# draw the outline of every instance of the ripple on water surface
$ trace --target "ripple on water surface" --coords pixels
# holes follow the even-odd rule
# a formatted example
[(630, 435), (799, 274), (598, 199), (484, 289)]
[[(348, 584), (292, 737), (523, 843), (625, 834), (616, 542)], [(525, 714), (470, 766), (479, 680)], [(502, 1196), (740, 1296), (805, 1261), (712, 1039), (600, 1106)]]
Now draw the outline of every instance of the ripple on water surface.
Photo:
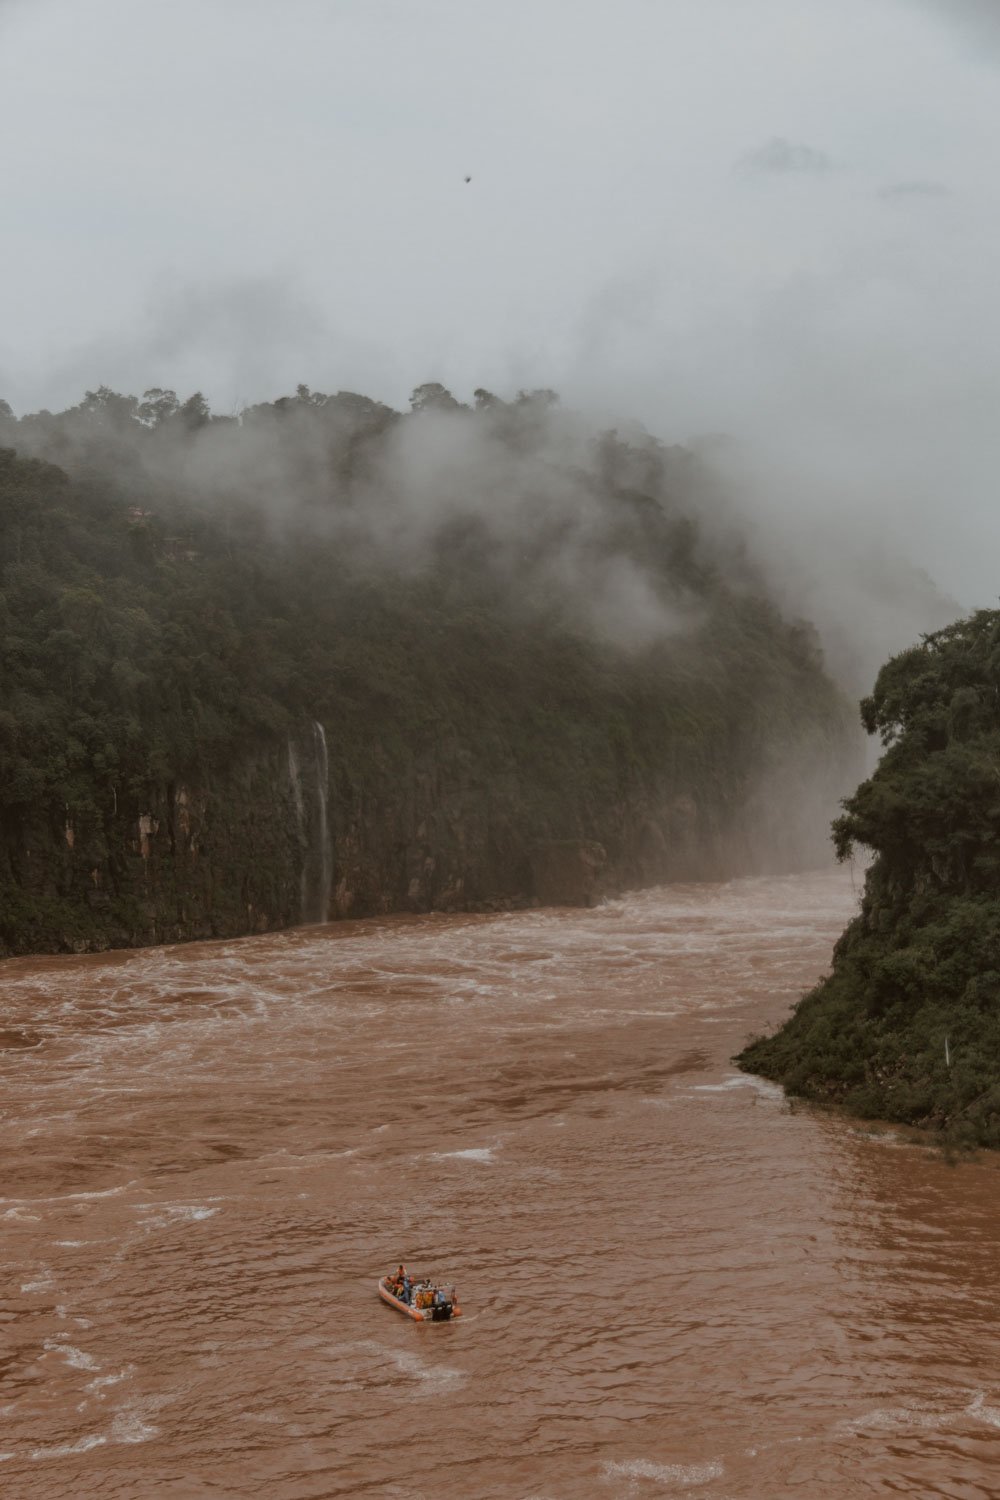
[[(930, 1495), (995, 1498), (1000, 1444), (1000, 1343), (994, 1325), (1000, 1210), (993, 1162), (950, 1167), (929, 1152), (787, 1106), (774, 1086), (735, 1073), (730, 1060), (748, 1034), (775, 1024), (821, 972), (857, 897), (848, 878), (834, 874), (649, 890), (592, 911), (388, 920), (126, 955), (12, 961), (0, 994), (0, 1081), (5, 1112), (2, 1216), (7, 1289), (0, 1304), (4, 1493), (16, 1497), (263, 1495), (281, 1500), (364, 1494), (389, 1500), (552, 1500), (673, 1493), (723, 1500)], [(457, 1284), (465, 1316), (449, 1325), (415, 1324), (378, 1301), (375, 1277), (396, 1261)]]

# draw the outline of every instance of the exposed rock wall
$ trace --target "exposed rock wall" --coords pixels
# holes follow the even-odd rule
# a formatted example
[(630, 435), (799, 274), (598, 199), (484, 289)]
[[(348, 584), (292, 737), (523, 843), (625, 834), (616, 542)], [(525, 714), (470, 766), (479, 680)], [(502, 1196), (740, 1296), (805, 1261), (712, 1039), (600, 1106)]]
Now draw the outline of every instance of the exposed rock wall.
[(605, 893), (666, 879), (717, 878), (765, 867), (761, 831), (738, 796), (700, 801), (690, 789), (632, 782), (607, 795), (558, 794), (521, 774), (513, 760), (505, 771), (477, 766), (466, 747), (452, 745), (389, 767), (374, 754), (364, 769), (341, 758), (331, 733), (326, 798), (316, 762), (318, 736), (306, 723), (297, 738), (251, 747), (229, 770), (202, 780), (116, 789), (89, 815), (66, 807), (57, 818), (29, 818), (0, 826), (0, 953), (96, 949), (247, 934), (312, 921), (409, 910), (498, 910), (542, 904), (592, 904)]

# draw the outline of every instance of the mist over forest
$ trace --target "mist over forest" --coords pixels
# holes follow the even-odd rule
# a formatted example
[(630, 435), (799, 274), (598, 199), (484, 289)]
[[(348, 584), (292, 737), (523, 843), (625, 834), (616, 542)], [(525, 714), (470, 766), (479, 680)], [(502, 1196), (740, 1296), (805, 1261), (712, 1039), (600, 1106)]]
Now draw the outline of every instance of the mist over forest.
[[(660, 879), (801, 866), (826, 859), (827, 824), (860, 765), (849, 678), (865, 641), (840, 635), (845, 675), (830, 672), (821, 635), (799, 608), (788, 565), (776, 590), (760, 540), (710, 463), (641, 429), (598, 430), (544, 389), (503, 398), (480, 387), (465, 404), (437, 382), (417, 387), (405, 414), (360, 394), (309, 391), (217, 416), (203, 398), (150, 387), (139, 397), (99, 388), (62, 413), (0, 414), (2, 473), (4, 941), (9, 950), (204, 935), (339, 914), (591, 898), (599, 890)], [(941, 600), (923, 577), (898, 568), (896, 595), (876, 597), (898, 619), (928, 619)]]
[(955, 617), (960, 608), (925, 573), (838, 522), (835, 494), (825, 513), (814, 517), (815, 497), (806, 493), (797, 507), (785, 477), (760, 472), (739, 444), (720, 439), (690, 447), (665, 443), (636, 422), (602, 430), (586, 414), (565, 410), (552, 389), (524, 391), (507, 400), (479, 386), (467, 403), (435, 381), (415, 388), (406, 414), (353, 391), (327, 395), (300, 384), (294, 394), (225, 414), (213, 413), (200, 391), (182, 400), (171, 390), (151, 388), (138, 397), (100, 387), (63, 412), (39, 411), (16, 418), (10, 404), (0, 401), (0, 439), (24, 455), (44, 458), (74, 473), (100, 474), (116, 491), (150, 499), (167, 517), (181, 495), (208, 513), (236, 505), (280, 536), (304, 528), (361, 558), (413, 575), (448, 547), (485, 565), (511, 604), (558, 606), (576, 627), (615, 646), (639, 648), (693, 630), (700, 608), (679, 564), (668, 579), (650, 577), (645, 554), (607, 512), (607, 489), (640, 498), (668, 512), (678, 538), (687, 527), (692, 577), (707, 566), (733, 586), (765, 589), (789, 618), (805, 621), (817, 632), (830, 671), (856, 697), (868, 690), (884, 657)]
[[(449, 0), (388, 9), (300, 0), (291, 19), (260, 5), (178, 3), (176, 28), (150, 52), (125, 0), (42, 0), (0, 6), (0, 121), (20, 147), (8, 164), (8, 270), (0, 351), (0, 392), (19, 413), (66, 408), (99, 384), (137, 394), (152, 385), (203, 391), (215, 413), (232, 414), (306, 382), (316, 391), (357, 390), (400, 410), (417, 382), (437, 379), (469, 403), (478, 384), (504, 394), (550, 386), (600, 430), (637, 420), (668, 443), (699, 446), (713, 433), (734, 444), (755, 523), (769, 528), (759, 552), (809, 554), (808, 595), (854, 615), (853, 575), (895, 570), (898, 560), (925, 570), (962, 611), (994, 602), (997, 335), (998, 187), (982, 146), (997, 130), (997, 19), (989, 0), (851, 0), (837, 8), (764, 0), (750, 25), (735, 26), (730, 0), (626, 0), (612, 15), (602, 0), (580, 0), (569, 28), (561, 4), (466, 16)], [(889, 620), (882, 653), (913, 638)], [(865, 691), (881, 658), (874, 649), (862, 671)], [(43, 74), (24, 64), (44, 54)]]

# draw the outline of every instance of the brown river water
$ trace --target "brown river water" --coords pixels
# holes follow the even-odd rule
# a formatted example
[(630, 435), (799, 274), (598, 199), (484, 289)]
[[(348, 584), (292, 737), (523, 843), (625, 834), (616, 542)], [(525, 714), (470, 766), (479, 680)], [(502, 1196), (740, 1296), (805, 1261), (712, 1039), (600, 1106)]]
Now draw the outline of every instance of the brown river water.
[[(849, 871), (657, 889), (589, 910), (371, 920), (235, 941), (80, 958), (14, 960), (0, 967), (0, 1260), (0, 1495), (19, 1497), (383, 1497), (387, 1500), (590, 1500), (683, 1496), (712, 1500), (890, 1496), (996, 1497), (1000, 1492), (1000, 1193), (996, 1159), (950, 1165), (936, 1152), (785, 1103), (779, 1089), (737, 1073), (729, 1059), (749, 1034), (773, 1023), (828, 964), (832, 943), (858, 900)], [(410, 1268), (456, 1281), (466, 1315), (451, 1324), (414, 1324), (377, 1300), (376, 1277), (403, 1257)]]

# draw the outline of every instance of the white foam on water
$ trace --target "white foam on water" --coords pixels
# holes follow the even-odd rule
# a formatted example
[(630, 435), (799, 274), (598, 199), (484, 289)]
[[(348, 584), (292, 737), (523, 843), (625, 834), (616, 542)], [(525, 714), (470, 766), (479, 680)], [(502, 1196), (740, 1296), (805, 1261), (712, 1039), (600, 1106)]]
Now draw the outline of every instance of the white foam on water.
[(140, 1203), (132, 1206), (138, 1212), (152, 1210), (148, 1217), (141, 1220), (145, 1228), (163, 1228), (177, 1223), (204, 1221), (219, 1212), (218, 1207), (193, 1204), (162, 1204)]
[(51, 1275), (46, 1278), (20, 1284), (20, 1291), (25, 1294), (30, 1294), (48, 1291), (52, 1289), (54, 1285)]
[(445, 1391), (452, 1392), (468, 1378), (463, 1370), (448, 1366), (428, 1364), (413, 1353), (385, 1346), (370, 1339), (343, 1347), (342, 1352), (357, 1351), (374, 1357), (380, 1362), (386, 1361), (392, 1364), (400, 1374), (418, 1383), (414, 1394), (425, 1395), (435, 1395)]
[(783, 1099), (784, 1093), (780, 1086), (750, 1075), (734, 1075), (721, 1083), (711, 1084), (693, 1085), (691, 1091), (697, 1093), (723, 1093), (742, 1088), (751, 1088), (762, 1097), (774, 1099)]
[(31, 1454), (32, 1460), (67, 1457), (86, 1452), (98, 1446), (106, 1444), (107, 1439), (104, 1435), (95, 1434), (79, 1439), (76, 1443), (36, 1449)]
[(92, 1356), (70, 1344), (54, 1339), (47, 1339), (42, 1346), (46, 1351), (56, 1353), (63, 1357), (72, 1368), (87, 1370), (96, 1370), (100, 1368), (99, 1364)]
[(119, 1195), (135, 1185), (134, 1181), (110, 1189), (93, 1191), (82, 1191), (45, 1197), (19, 1198), (0, 1198), (0, 1203), (23, 1204), (36, 1205), (68, 1201), (101, 1199)]
[(724, 1472), (723, 1464), (716, 1461), (698, 1465), (663, 1464), (641, 1459), (604, 1462), (604, 1474), (607, 1479), (649, 1480), (658, 1484), (688, 1487), (703, 1485), (721, 1477)]
[(435, 1160), (458, 1159), (490, 1163), (495, 1161), (494, 1148), (469, 1148), (455, 1151), (430, 1153), (431, 1159)]
[(840, 1430), (853, 1433), (865, 1430), (899, 1432), (916, 1429), (925, 1430), (939, 1430), (953, 1425), (958, 1419), (960, 1413), (937, 1410), (931, 1407), (904, 1406), (877, 1408), (858, 1417), (838, 1423)]
[(1000, 1407), (985, 1405), (985, 1392), (978, 1392), (965, 1410), (970, 1415), (994, 1427), (1000, 1428)]
[(867, 1129), (851, 1127), (847, 1127), (847, 1134), (871, 1144), (893, 1148), (911, 1146), (915, 1143), (905, 1139), (902, 1135), (882, 1129)]
[(269, 1171), (286, 1171), (291, 1172), (305, 1170), (315, 1165), (358, 1155), (362, 1147), (357, 1146), (334, 1151), (321, 1150), (292, 1154), (283, 1149), (270, 1156), (259, 1158), (259, 1165), (266, 1166)]
[(786, 1096), (782, 1086), (757, 1077), (748, 1077), (747, 1082), (760, 1097), (784, 1102)]
[(624, 1008), (625, 1007), (601, 1007), (599, 1008), (589, 1008), (584, 1011), (586, 1017), (619, 1019), (623, 1017), (641, 1019), (664, 1020), (672, 1020), (680, 1013), (676, 1010)]
[(463, 1371), (451, 1367), (426, 1365), (415, 1355), (402, 1351), (392, 1351), (389, 1356), (401, 1374), (418, 1382), (425, 1390), (427, 1394), (436, 1394), (444, 1390), (452, 1391), (466, 1379)]
[(0, 1452), (0, 1462), (8, 1461), (14, 1458), (14, 1454), (10, 1452)]
[(131, 1377), (134, 1372), (135, 1367), (130, 1365), (121, 1371), (116, 1373), (100, 1376), (87, 1383), (85, 1389), (89, 1391), (101, 1391), (104, 1387), (113, 1386)]
[(111, 1429), (111, 1440), (116, 1443), (125, 1444), (138, 1444), (147, 1441), (158, 1434), (159, 1428), (145, 1421), (139, 1410), (126, 1408), (116, 1413), (113, 1419)]
[(24, 1222), (40, 1222), (39, 1216), (27, 1212), (22, 1208), (16, 1206), (5, 1211), (0, 1217), (5, 1220), (12, 1220)]

